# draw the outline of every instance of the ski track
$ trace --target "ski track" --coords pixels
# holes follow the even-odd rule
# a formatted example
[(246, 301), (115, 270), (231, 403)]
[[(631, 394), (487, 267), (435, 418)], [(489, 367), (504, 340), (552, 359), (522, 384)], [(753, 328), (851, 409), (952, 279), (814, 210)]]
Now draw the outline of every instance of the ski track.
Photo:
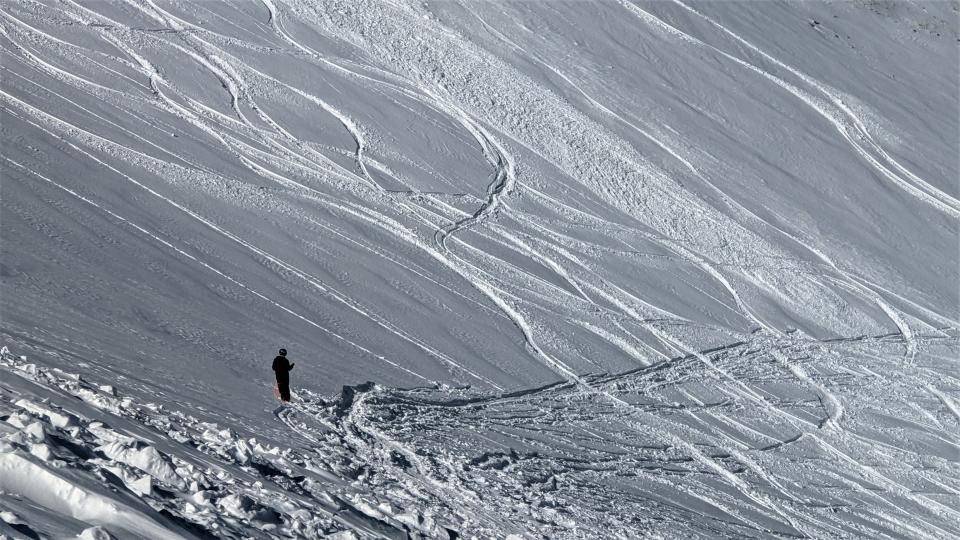
[[(475, 378), (483, 381), (498, 389), (502, 389), (490, 380), (476, 374), (459, 364), (449, 357), (413, 338), (386, 320), (359, 306), (353, 301), (324, 284), (320, 283), (317, 279), (251, 245), (233, 234), (227, 232), (206, 219), (165, 197), (130, 177), (103, 163), (108, 167), (152, 194), (160, 198), (225, 236), (242, 245), (278, 266), (288, 271), (317, 288), (323, 293), (330, 294), (333, 298), (375, 322), (382, 327), (403, 339), (425, 350), (429, 355), (450, 365), (455, 369), (465, 372)], [(418, 378), (426, 379), (392, 361), (386, 360), (384, 356), (377, 354), (374, 355), (394, 367), (402, 370)], [(194, 116), (175, 104), (172, 100), (167, 100), (168, 104), (193, 118), (196, 125), (205, 128)], [(146, 65), (152, 81), (157, 70), (140, 58), (141, 64)], [(211, 134), (217, 136), (226, 146), (230, 146), (223, 138), (206, 128)], [(307, 187), (284, 178), (282, 179), (301, 187)], [(70, 127), (91, 136), (75, 126)], [(238, 153), (238, 157), (247, 162), (246, 158)], [(258, 170), (258, 166), (251, 166), (251, 170)], [(92, 155), (80, 150), (95, 160)], [(271, 176), (283, 178), (279, 175), (271, 174)], [(16, 100), (10, 96), (4, 94), (9, 99)], [(23, 106), (29, 107), (22, 102), (18, 102)], [(36, 109), (36, 113), (43, 114)]]
[[(769, 329), (769, 325), (760, 320), (743, 302), (738, 291), (732, 287), (732, 285), (728, 279), (714, 268), (712, 263), (701, 257), (687, 250), (686, 246), (679, 245), (674, 241), (668, 241), (671, 248), (682, 250), (686, 250), (685, 254), (702, 267), (704, 271), (710, 275), (726, 288), (741, 309), (745, 313), (747, 317), (753, 319), (756, 324), (761, 328), (766, 327)], [(759, 281), (748, 273), (742, 273), (740, 277), (742, 277), (758, 285), (762, 288), (766, 288), (765, 284)], [(795, 298), (790, 298), (791, 304), (802, 310), (804, 305), (804, 301), (799, 301)], [(533, 149), (529, 141), (519, 141), (519, 143)], [(731, 233), (740, 233), (731, 229)], [(803, 289), (796, 289), (799, 291)]]
[[(658, 372), (682, 369), (685, 361), (676, 360), (645, 368), (636, 374), (595, 381), (582, 380), (532, 392), (491, 400), (479, 396), (475, 399), (453, 400), (450, 405), (443, 404), (442, 397), (448, 391), (418, 390), (404, 392), (385, 389), (371, 389), (353, 402), (347, 417), (352, 426), (369, 437), (352, 439), (353, 444), (368, 448), (368, 452), (381, 453), (380, 460), (389, 460), (389, 449), (400, 449), (404, 455), (432, 455), (410, 449), (409, 443), (439, 448), (448, 443), (445, 436), (433, 435), (425, 439), (404, 423), (411, 420), (423, 425), (446, 426), (452, 421), (476, 421), (490, 430), (491, 409), (496, 407), (527, 408), (537, 416), (550, 414), (551, 402), (570, 408), (569, 399), (588, 399), (592, 394), (607, 400), (611, 407), (609, 414), (613, 414), (632, 431), (636, 427), (629, 418), (636, 412), (612, 392), (625, 396), (630, 395), (628, 381), (640, 382)], [(858, 422), (843, 407), (841, 396), (817, 383), (803, 370), (789, 361), (780, 353), (774, 352), (770, 360), (783, 367), (782, 376), (792, 377), (798, 387), (807, 387), (821, 402), (823, 422), (799, 424), (800, 434), (775, 445), (763, 445), (758, 441), (767, 440), (766, 436), (757, 439), (756, 446), (739, 449), (721, 444), (727, 438), (714, 439), (720, 454), (729, 454), (754, 473), (762, 471), (763, 455), (768, 452), (789, 453), (793, 445), (809, 439), (828, 453), (860, 470), (865, 477), (878, 482), (886, 488), (882, 495), (865, 489), (855, 482), (847, 481), (848, 488), (859, 494), (889, 507), (889, 511), (883, 515), (895, 529), (914, 536), (935, 538), (950, 533), (951, 529), (931, 520), (931, 515), (913, 516), (904, 510), (896, 500), (911, 501), (917, 505), (913, 508), (926, 508), (935, 515), (951, 516), (950, 522), (957, 518), (951, 509), (924, 497), (912, 494), (897, 481), (873, 467), (851, 457), (854, 451), (864, 458), (874, 453), (859, 445), (857, 438), (846, 434), (845, 424)], [(782, 522), (803, 530), (805, 535), (842, 534), (849, 531), (843, 521), (822, 512), (831, 509), (794, 492), (788, 470), (779, 467), (751, 481), (762, 481), (776, 487), (777, 503), (767, 496), (762, 496), (735, 474), (735, 483), (752, 495), (758, 508), (777, 510)], [(860, 340), (830, 344), (794, 340), (771, 347), (758, 343), (742, 344), (710, 355), (716, 357), (714, 363), (735, 361), (738, 365), (749, 366), (767, 354), (782, 347), (789, 348), (794, 356), (805, 353), (824, 358), (816, 351), (825, 347), (856, 356), (858, 348), (880, 342)], [(643, 425), (660, 425), (656, 435), (646, 430), (645, 441), (668, 440), (667, 448), (674, 446), (704, 466), (704, 471), (725, 476), (730, 473), (720, 473), (711, 463), (697, 456), (700, 452), (676, 443), (696, 437), (680, 424), (670, 420), (670, 410), (693, 415), (691, 408), (666, 406), (666, 417), (656, 409), (642, 417)], [(552, 433), (551, 437), (561, 437), (564, 432), (572, 437), (559, 447), (540, 445), (537, 438), (521, 437), (519, 431), (533, 432), (530, 415), (522, 414), (502, 425), (508, 429), (494, 431), (514, 442), (503, 450), (509, 456), (515, 443), (522, 446), (532, 444), (543, 452), (555, 452), (586, 434), (594, 436), (596, 442), (618, 440), (597, 435), (593, 429), (576, 427), (576, 423), (567, 427), (570, 431), (557, 432), (553, 429), (540, 433)], [(441, 498), (447, 497), (451, 488), (465, 485), (484, 486), (470, 475), (485, 474), (481, 471), (456, 473), (462, 478), (449, 480), (448, 484), (436, 484), (438, 478), (449, 478), (450, 469), (444, 466), (436, 470), (418, 458), (414, 465), (415, 472), (396, 470), (397, 474), (413, 474), (418, 486), (432, 487)], [(695, 496), (723, 509), (749, 525), (757, 532), (762, 531), (768, 534), (774, 531), (725, 504), (725, 494), (698, 491)], [(743, 420), (730, 423), (745, 433), (760, 433)], [(378, 410), (391, 410), (397, 424), (385, 423)], [(769, 416), (770, 408), (761, 405), (753, 423)], [(450, 436), (456, 437), (460, 429), (474, 430), (478, 428), (453, 425), (443, 428), (451, 430)], [(463, 459), (479, 452), (466, 444), (462, 447), (466, 454)], [(875, 387), (877, 399), (882, 399), (883, 389), (889, 387), (888, 383)], [(657, 474), (655, 469), (644, 467), (642, 477)], [(409, 414), (396, 411), (398, 406), (412, 409)], [(474, 503), (472, 497), (459, 501), (468, 506)], [(671, 437), (664, 432), (677, 432), (678, 438)], [(585, 386), (596, 388), (593, 392), (583, 390)], [(545, 427), (554, 423), (545, 417)], [(445, 420), (435, 419), (432, 415), (441, 415)], [(688, 359), (697, 360), (697, 355), (689, 355)], [(584, 393), (582, 398), (572, 398), (579, 393)], [(467, 420), (472, 414), (479, 414), (472, 420)], [(886, 346), (903, 346), (901, 342)], [(601, 390), (599, 384), (612, 390)], [(432, 459), (433, 467), (441, 466)], [(630, 455), (617, 452), (623, 458)], [(684, 384), (679, 380), (672, 384)]]
[[(287, 306), (172, 239), (111, 208), (108, 203), (6, 156), (2, 161), (27, 178), (44, 182), (169, 252), (338, 341), (429, 386), (404, 390), (372, 385), (345, 387), (339, 399), (301, 389), (291, 408), (277, 410), (276, 421), (305, 445), (284, 450), (246, 442), (233, 434), (201, 442), (214, 429), (188, 416), (161, 416), (157, 404), (134, 404), (104, 396), (77, 376), (29, 365), (5, 353), (0, 368), (156, 430), (177, 418), (187, 443), (230, 466), (247, 465), (253, 454), (283, 465), (274, 500), (256, 499), (316, 536), (346, 529), (365, 537), (417, 534), (440, 538), (454, 530), (481, 535), (617, 536), (768, 537), (900, 536), (942, 538), (960, 535), (960, 514), (950, 502), (958, 461), (924, 449), (957, 452), (957, 378), (944, 366), (957, 352), (957, 317), (930, 308), (832, 259), (809, 233), (783, 229), (726, 194), (664, 129), (602, 103), (546, 59), (532, 56), (604, 117), (631, 129), (679, 164), (723, 202), (716, 208), (681, 189), (668, 191), (675, 180), (545, 89), (533, 88), (534, 102), (557, 108), (559, 116), (539, 119), (536, 110), (510, 110), (530, 82), (497, 62), (484, 67), (478, 85), (515, 76), (517, 87), (486, 111), (458, 81), (441, 82), (447, 58), (397, 56), (349, 27), (370, 20), (372, 11), (358, 3), (355, 19), (319, 18), (316, 25), (363, 54), (361, 64), (322, 53), (289, 33), (283, 20), (318, 15), (320, 9), (301, 2), (260, 1), (267, 14), (259, 25), (319, 68), (416, 104), (461, 128), (489, 168), (461, 180), (483, 194), (466, 196), (473, 208), (458, 207), (440, 192), (418, 191), (376, 161), (379, 128), (327, 99), (247, 63), (226, 44), (254, 45), (184, 19), (148, 0), (123, 3), (161, 26), (160, 32), (134, 28), (72, 0), (52, 9), (127, 56), (119, 60), (147, 83), (119, 73), (76, 46), (0, 9), (1, 32), (24, 67), (119, 110), (127, 99), (193, 126), (249, 174), (281, 187), (297, 199), (381, 232), (457, 277), (454, 281), (305, 212), (296, 218), (313, 232), (334, 236), (447, 292), (486, 314), (511, 322), (531, 359), (556, 376), (553, 384), (510, 392), (493, 374), (511, 374), (510, 359), (477, 369), (341, 288), (257, 245), (183, 199), (240, 181), (222, 174), (4, 65), (5, 75), (35, 86), (162, 155), (155, 157), (28, 102), (3, 85), (2, 109), (253, 255), (258, 264), (286, 283), (297, 283), (363, 318), (380, 332), (442, 364), (454, 381), (480, 383), (479, 389), (441, 385), (397, 359)], [(960, 218), (960, 202), (917, 175), (888, 154), (839, 91), (783, 62), (681, 0), (671, 2), (731, 40), (712, 44), (628, 0), (621, 1), (626, 11), (661, 32), (762, 77), (821, 116), (878, 176), (951, 219)], [(669, 264), (693, 267), (705, 277), (690, 288), (747, 323), (739, 332), (690, 318), (611, 279), (583, 252), (615, 252), (611, 244), (589, 242), (568, 231), (564, 220), (583, 223), (636, 252), (624, 238), (658, 247)], [(894, 325), (898, 333), (819, 340), (769, 321), (756, 298), (766, 296), (803, 317), (816, 302), (841, 336), (847, 305), (841, 292), (877, 307), (889, 320), (864, 323), (869, 329)], [(352, 167), (340, 164), (315, 141), (301, 140), (258, 100), (273, 91), (295, 95), (327, 113), (352, 140)], [(627, 226), (565, 201), (519, 167), (528, 154), (535, 154), (629, 217)], [(226, 105), (198, 101), (149, 58), (150, 45), (175, 51), (219, 82)], [(603, 366), (566, 343), (553, 318), (609, 344), (635, 367), (617, 374), (584, 372), (585, 366)], [(42, 47), (91, 62), (139, 87), (140, 94), (125, 93), (43, 60)], [(464, 64), (482, 63), (492, 55), (425, 15), (423, 44), (456, 48)], [(237, 523), (192, 515), (183, 494), (155, 505), (201, 527), (220, 526), (234, 534)], [(756, 232), (770, 231), (811, 255), (810, 261), (791, 257)], [(570, 152), (546, 151), (542, 133), (562, 124)], [(517, 53), (525, 49), (464, 5), (486, 31)], [(153, 185), (126, 172), (118, 163), (158, 173), (165, 183)], [(704, 350), (694, 330), (737, 342)], [(902, 416), (898, 427), (871, 424), (876, 411)], [(534, 199), (555, 214), (541, 217), (524, 211), (524, 199)], [(253, 484), (246, 479), (217, 489), (254, 496)], [(371, 170), (411, 189), (384, 189)], [(389, 4), (396, 13), (416, 18), (419, 7)], [(682, 208), (681, 226), (664, 221), (671, 208)], [(167, 132), (174, 128), (158, 120), (141, 119), (144, 125)], [(482, 245), (522, 255), (528, 267)], [(307, 521), (292, 508), (325, 510)], [(17, 403), (23, 414), (54, 417)], [(902, 381), (885, 373), (892, 365), (901, 370)]]
[(120, 222), (126, 224), (155, 241), (221, 277), (233, 284), (238, 286), (281, 310), (326, 333), (337, 339), (345, 342), (366, 355), (376, 358), (419, 379), (427, 381), (428, 379), (399, 365), (383, 356), (373, 352), (341, 335), (290, 309), (218, 270), (209, 264), (193, 256), (163, 239), (130, 221), (107, 209), (88, 198), (81, 195), (36, 172), (27, 170), (24, 166), (7, 158), (4, 158), (7, 162), (60, 189), (81, 201), (94, 207)]
[[(622, 0), (621, 4), (645, 22), (694, 45), (707, 48), (736, 63), (766, 78), (796, 97), (833, 125), (838, 132), (870, 166), (904, 191), (954, 218), (960, 218), (960, 201), (939, 190), (904, 168), (875, 142), (862, 122), (835, 92), (810, 77), (772, 57), (713, 20), (678, 0), (671, 1), (712, 24), (744, 46), (760, 55), (768, 61), (797, 77), (822, 95), (826, 97), (827, 103), (779, 77), (749, 62), (722, 50), (678, 29), (627, 0)], [(857, 139), (864, 141), (865, 147), (858, 143)]]
[[(442, 240), (450, 232), (472, 224), (478, 221), (491, 211), (495, 210), (498, 205), (498, 195), (500, 188), (507, 188), (507, 183), (496, 178), (502, 178), (504, 172), (500, 170), (495, 174), (495, 182), (490, 186), (491, 194), (487, 203), (480, 208), (475, 215), (467, 218), (438, 232), (437, 236)], [(684, 251), (686, 256), (692, 260), (721, 283), (733, 297), (739, 308), (760, 327), (770, 328), (754, 316), (746, 307), (740, 299), (738, 293), (733, 289), (728, 281), (708, 263), (690, 252), (681, 246), (673, 244), (672, 248)], [(357, 143), (357, 159), (359, 166), (364, 170), (364, 174), (369, 180), (369, 174), (365, 172), (361, 156), (363, 144), (356, 131), (341, 115), (335, 114), (349, 130)], [(476, 129), (470, 129), (485, 150), (490, 146), (485, 141), (489, 138), (484, 135), (476, 133)], [(313, 96), (308, 97), (330, 112), (330, 107)], [(247, 158), (238, 155), (246, 164)], [(511, 175), (507, 174), (506, 179), (510, 179)], [(307, 97), (307, 93), (299, 92)], [(491, 160), (489, 152), (485, 152)], [(463, 124), (469, 128), (469, 123)], [(256, 171), (256, 166), (250, 167)]]
[[(680, 163), (705, 185), (720, 196), (722, 201), (739, 214), (772, 229), (811, 252), (836, 272), (851, 279), (857, 279), (840, 270), (829, 257), (805, 241), (762, 218), (728, 196), (712, 182), (706, 178), (698, 168), (676, 150), (649, 131), (609, 109), (592, 97), (555, 67), (537, 58), (533, 59), (560, 77), (580, 94), (595, 108), (623, 123), (666, 152)], [(837, 101), (834, 95), (808, 77), (774, 59), (748, 43), (717, 23), (693, 10), (678, 0), (672, 0), (676, 3), (704, 18), (714, 25), (780, 66), (799, 76), (804, 80)], [(881, 300), (873, 298), (900, 328), (905, 330), (908, 335), (910, 330), (893, 308)], [(727, 289), (735, 299), (740, 309), (745, 312), (761, 327), (770, 328), (750, 314), (740, 300), (737, 294), (721, 276), (714, 275)], [(485, 27), (516, 50), (523, 50), (500, 33), (492, 30), (484, 20), (467, 8)], [(861, 132), (867, 133), (862, 124), (847, 108), (843, 109), (853, 118)], [(705, 44), (681, 32), (683, 36), (701, 45)], [(688, 258), (703, 266), (704, 262), (693, 257)], [(643, 12), (645, 19), (654, 17), (647, 12)], [(806, 104), (810, 105), (810, 101), (804, 100)], [(672, 31), (676, 29), (667, 25)], [(631, 10), (637, 8), (631, 5)], [(848, 142), (854, 143), (847, 137)]]

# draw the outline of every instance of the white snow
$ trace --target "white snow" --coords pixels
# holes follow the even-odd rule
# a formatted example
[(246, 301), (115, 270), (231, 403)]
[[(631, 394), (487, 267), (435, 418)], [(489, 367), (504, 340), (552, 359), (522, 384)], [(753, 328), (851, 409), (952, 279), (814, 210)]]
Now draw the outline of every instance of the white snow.
[[(336, 537), (340, 538), (873, 537), (947, 538), (960, 535), (960, 130), (960, 39), (956, 1), (706, 2), (692, 0), (581, 2), (270, 0), (236, 2), (27, 0), (0, 5), (0, 181), (0, 537)], [(277, 408), (269, 364), (279, 347), (290, 350), (295, 400)]]
[(16, 494), (57, 513), (67, 515), (81, 521), (92, 523), (108, 524), (116, 530), (124, 531), (128, 534), (160, 539), (176, 536), (173, 532), (162, 527), (141, 512), (117, 502), (114, 498), (91, 489), (85, 489), (76, 482), (60, 477), (47, 468), (40, 465), (25, 455), (15, 452), (0, 453), (0, 491)]

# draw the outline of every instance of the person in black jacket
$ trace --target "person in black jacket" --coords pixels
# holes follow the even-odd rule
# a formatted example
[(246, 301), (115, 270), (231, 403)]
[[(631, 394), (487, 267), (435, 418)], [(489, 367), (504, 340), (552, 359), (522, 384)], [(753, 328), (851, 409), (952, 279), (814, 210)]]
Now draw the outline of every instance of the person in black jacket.
[(273, 361), (272, 368), (275, 373), (277, 382), (277, 386), (282, 402), (290, 402), (289, 373), (295, 365), (286, 358), (287, 353), (286, 349), (281, 348), (278, 355)]

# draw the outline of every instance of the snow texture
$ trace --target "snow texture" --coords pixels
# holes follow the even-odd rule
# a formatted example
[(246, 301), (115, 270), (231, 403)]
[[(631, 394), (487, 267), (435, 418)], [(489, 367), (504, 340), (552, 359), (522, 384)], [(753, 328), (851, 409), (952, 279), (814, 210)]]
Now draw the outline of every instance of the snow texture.
[[(948, 538), (960, 536), (960, 56), (957, 2), (856, 0), (848, 2), (589, 2), (341, 1), (27, 0), (0, 4), (0, 236), (0, 509), (0, 537), (161, 538), (425, 538), (841, 537)], [(280, 346), (290, 350), (294, 401), (276, 406), (270, 361)]]

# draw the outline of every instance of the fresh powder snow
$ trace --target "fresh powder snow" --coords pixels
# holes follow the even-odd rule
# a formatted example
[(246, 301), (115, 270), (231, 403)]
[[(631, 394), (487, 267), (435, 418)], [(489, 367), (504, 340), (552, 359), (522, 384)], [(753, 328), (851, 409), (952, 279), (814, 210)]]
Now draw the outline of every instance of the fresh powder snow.
[[(438, 538), (956, 538), (960, 533), (960, 8), (955, 0), (744, 1), (254, 0), (19, 0), (0, 3), (0, 348), (0, 538)], [(271, 362), (283, 347), (291, 364), (291, 402), (279, 403)]]

